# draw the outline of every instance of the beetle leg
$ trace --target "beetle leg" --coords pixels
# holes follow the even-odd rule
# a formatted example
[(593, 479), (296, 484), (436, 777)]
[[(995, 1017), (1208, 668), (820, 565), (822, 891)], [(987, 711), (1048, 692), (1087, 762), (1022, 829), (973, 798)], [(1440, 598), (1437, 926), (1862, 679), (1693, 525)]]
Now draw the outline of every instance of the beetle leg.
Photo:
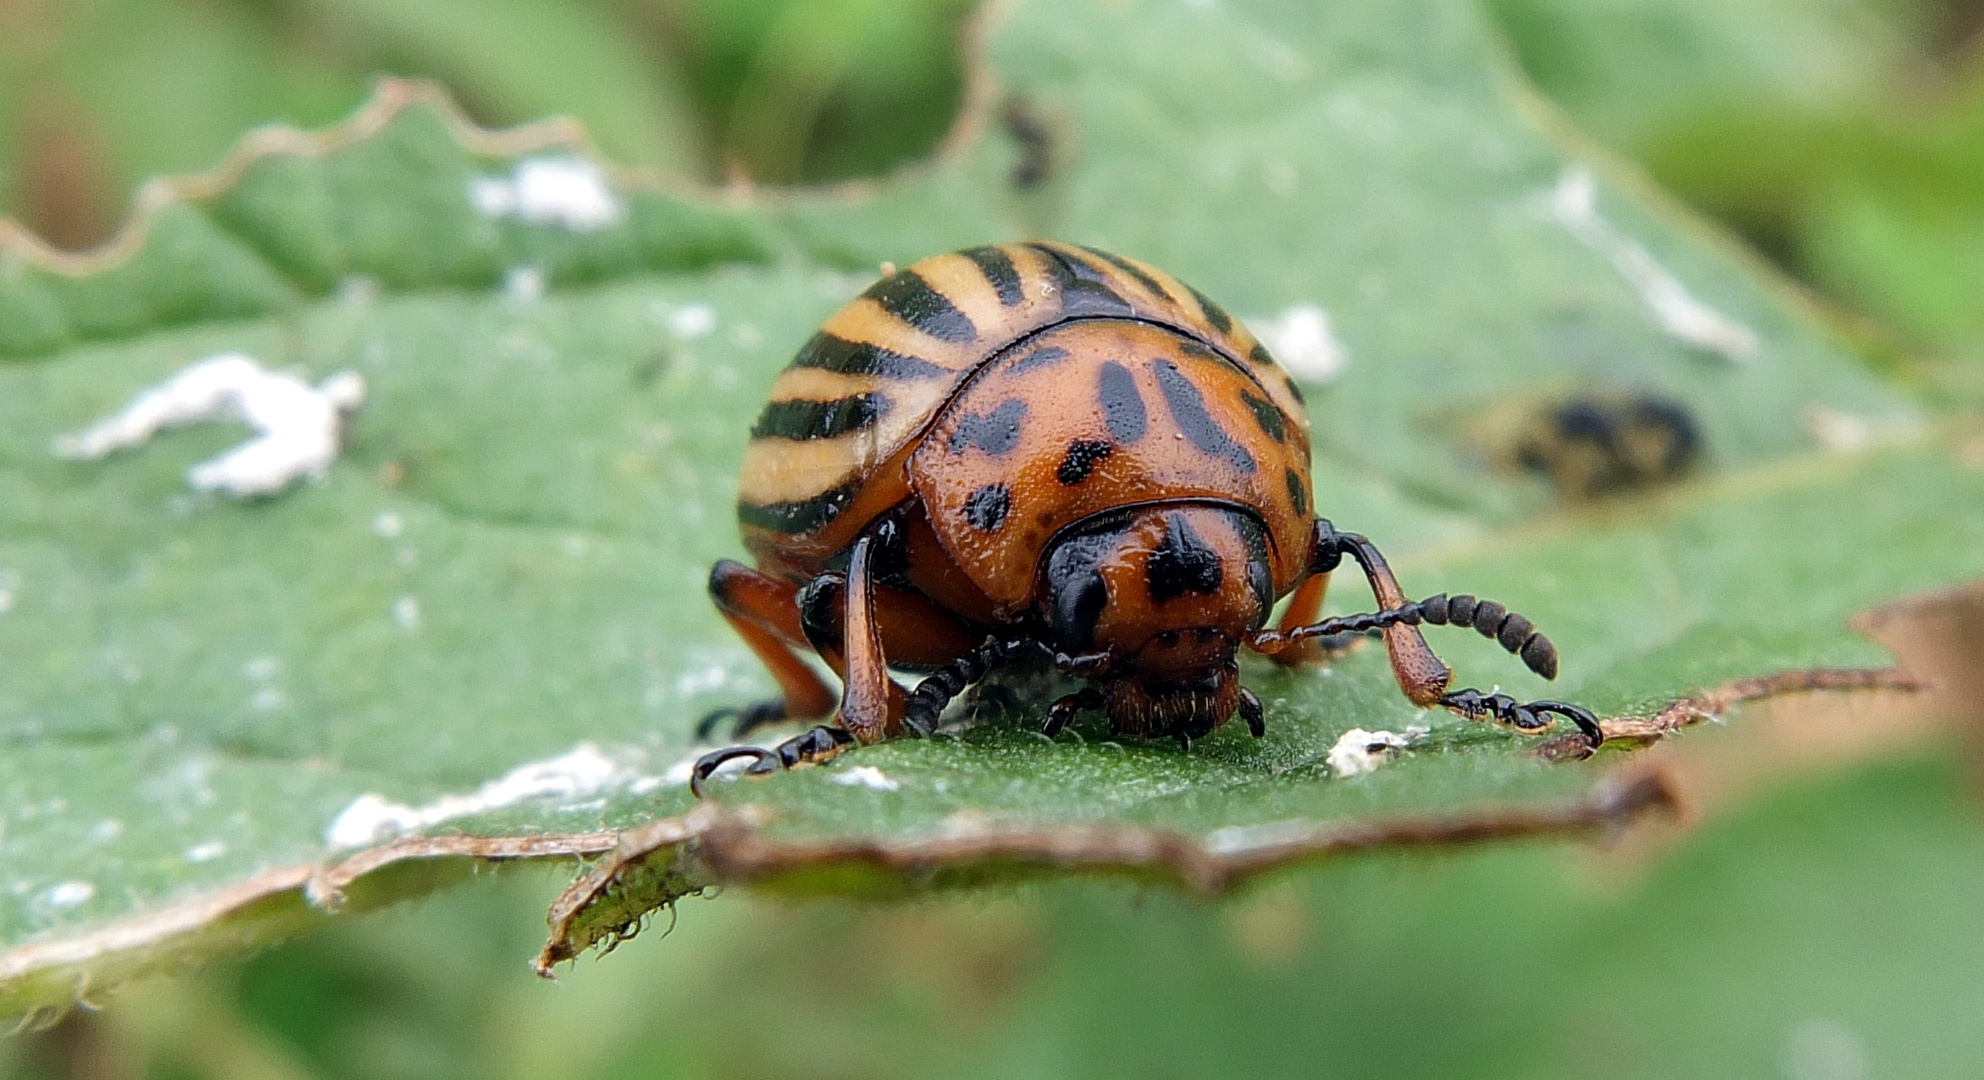
[[(1402, 621), (1383, 627), (1383, 634), (1395, 678), (1407, 698), (1424, 709), (1437, 704), (1451, 682), (1451, 672), (1426, 643), (1416, 626)], [(1364, 571), (1381, 609), (1402, 609), (1409, 601), (1385, 560), (1368, 538), (1356, 533), (1338, 533), (1327, 519), (1317, 518), (1311, 549), (1312, 573), (1327, 573), (1338, 565), (1345, 554), (1355, 559)]]
[[(758, 703), (739, 711), (739, 734), (752, 727), (788, 718), (822, 717), (833, 709), (834, 695), (820, 677), (791, 648), (805, 640), (794, 586), (730, 560), (721, 560), (711, 570), (708, 589), (720, 613), (768, 670), (783, 692), (779, 701)], [(707, 736), (724, 716), (721, 712), (706, 717), (698, 727), (698, 737)]]
[(903, 726), (916, 737), (928, 737), (935, 729), (945, 706), (968, 686), (978, 681), (994, 668), (1006, 663), (1032, 645), (1025, 639), (1005, 642), (988, 637), (981, 645), (957, 657), (920, 681), (910, 694), (903, 715)]
[(1257, 739), (1265, 736), (1265, 713), (1263, 704), (1255, 693), (1243, 686), (1239, 692), (1239, 713), (1247, 724), (1250, 734)]
[(1102, 709), (1106, 702), (1101, 692), (1093, 687), (1086, 687), (1081, 690), (1062, 697), (1051, 705), (1042, 731), (1050, 738), (1059, 734), (1079, 711)]
[(1554, 713), (1571, 720), (1582, 732), (1594, 750), (1604, 742), (1606, 736), (1594, 715), (1581, 707), (1555, 701), (1519, 702), (1505, 694), (1484, 695), (1480, 691), (1469, 688), (1444, 694), (1438, 704), (1460, 715), (1477, 720), (1491, 720), (1508, 724), (1526, 732), (1537, 732), (1550, 724), (1547, 714)]
[(842, 636), (843, 658), (842, 676), (844, 682), (839, 721), (856, 740), (864, 744), (871, 744), (898, 732), (906, 704), (906, 692), (890, 677), (875, 615), (874, 538), (866, 534), (855, 542), (850, 552)]
[(734, 746), (711, 752), (698, 759), (691, 771), (690, 786), (693, 795), (700, 799), (706, 795), (705, 783), (724, 763), (739, 758), (752, 758), (744, 770), (747, 775), (764, 776), (781, 769), (790, 769), (802, 764), (817, 764), (830, 760), (853, 742), (853, 736), (841, 728), (820, 725), (768, 749), (756, 746)]

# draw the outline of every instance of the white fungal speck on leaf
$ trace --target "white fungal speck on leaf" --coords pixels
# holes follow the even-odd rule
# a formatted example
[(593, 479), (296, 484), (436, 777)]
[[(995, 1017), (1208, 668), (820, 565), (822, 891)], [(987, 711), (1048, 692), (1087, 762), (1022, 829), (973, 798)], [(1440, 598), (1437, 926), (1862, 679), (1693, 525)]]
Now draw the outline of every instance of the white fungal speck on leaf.
[(226, 843), (218, 839), (206, 841), (192, 846), (183, 851), (183, 856), (186, 861), (198, 864), (212, 861), (225, 855), (228, 849)]
[(18, 571), (0, 567), (0, 614), (5, 614), (14, 607), (21, 584), (21, 577)]
[(392, 620), (403, 630), (410, 632), (417, 630), (421, 622), (421, 608), (417, 598), (410, 596), (402, 596), (395, 601), (391, 609)]
[(92, 882), (78, 880), (63, 881), (51, 887), (42, 894), (42, 902), (49, 908), (63, 910), (74, 908), (86, 903), (96, 895), (97, 889)]
[(561, 756), (522, 765), (466, 795), (447, 795), (418, 806), (394, 802), (376, 793), (363, 793), (346, 806), (325, 832), (325, 841), (331, 848), (340, 849), (378, 842), (444, 822), (533, 800), (555, 800), (567, 803), (595, 798), (612, 790), (638, 784), (644, 777), (605, 754), (593, 743), (581, 743)]
[(1321, 384), (1331, 382), (1341, 374), (1347, 364), (1347, 351), (1333, 331), (1329, 316), (1323, 308), (1313, 303), (1298, 303), (1272, 317), (1243, 319), (1278, 362), (1292, 375), (1303, 382)]
[(1760, 349), (1759, 339), (1751, 329), (1696, 298), (1642, 246), (1622, 233), (1597, 212), (1597, 182), (1589, 170), (1577, 166), (1567, 170), (1547, 196), (1548, 213), (1581, 242), (1604, 257), (1642, 299), (1663, 331), (1691, 347), (1718, 354), (1734, 363), (1751, 359)]
[(1417, 738), (1431, 729), (1413, 725), (1402, 734), (1385, 731), (1367, 731), (1361, 728), (1353, 728), (1343, 734), (1327, 753), (1326, 762), (1331, 771), (1340, 777), (1351, 777), (1374, 771), (1405, 749)]
[(382, 511), (373, 518), (372, 527), (375, 535), (387, 539), (398, 538), (404, 530), (404, 521), (398, 513), (391, 511)]
[(509, 300), (519, 303), (531, 303), (541, 299), (545, 293), (546, 277), (543, 269), (533, 266), (519, 266), (506, 270), (503, 287), (504, 294)]
[(314, 387), (292, 372), (268, 372), (247, 355), (229, 352), (196, 362), (135, 399), (121, 411), (79, 432), (57, 438), (54, 453), (65, 458), (97, 461), (117, 451), (140, 447), (162, 429), (204, 421), (237, 420), (256, 430), (257, 437), (188, 470), (188, 483), (196, 490), (242, 497), (277, 494), (302, 476), (320, 480), (340, 450), (345, 416), (362, 404), (366, 391), (364, 380), (352, 371), (337, 372)]
[(619, 223), (624, 213), (622, 203), (610, 188), (606, 175), (599, 165), (581, 157), (560, 155), (526, 159), (518, 164), (509, 177), (478, 177), (470, 182), (469, 199), (484, 216), (492, 218), (514, 217), (531, 224), (558, 226), (574, 232), (593, 231)]
[(868, 765), (856, 765), (843, 770), (831, 772), (827, 775), (827, 779), (835, 783), (847, 786), (859, 786), (882, 792), (893, 792), (899, 790), (899, 784), (876, 767)]

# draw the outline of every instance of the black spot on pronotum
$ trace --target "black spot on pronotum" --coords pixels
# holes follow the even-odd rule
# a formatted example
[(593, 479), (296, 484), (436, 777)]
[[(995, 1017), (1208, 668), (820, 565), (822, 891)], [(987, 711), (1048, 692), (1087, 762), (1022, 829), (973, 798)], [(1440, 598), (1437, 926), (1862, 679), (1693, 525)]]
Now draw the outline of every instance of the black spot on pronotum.
[(1232, 327), (1231, 316), (1218, 304), (1195, 289), (1191, 289), (1192, 294), (1199, 303), (1209, 324), (1222, 334), (1230, 334)]
[(1003, 455), (1011, 450), (1018, 442), (1021, 425), (1027, 413), (1026, 402), (1016, 398), (1008, 398), (986, 414), (964, 414), (949, 439), (948, 448), (952, 453), (961, 453), (974, 445), (995, 457)]
[(1106, 441), (1077, 439), (1070, 442), (1063, 460), (1057, 470), (1057, 479), (1061, 484), (1070, 486), (1079, 484), (1086, 480), (1096, 465), (1110, 455), (1114, 449), (1114, 445)]
[(871, 426), (890, 408), (889, 398), (881, 394), (869, 392), (831, 400), (793, 400), (768, 402), (750, 432), (752, 438), (775, 437), (802, 440), (827, 439)]
[(1007, 370), (1009, 374), (1021, 374), (1053, 363), (1066, 358), (1068, 354), (1066, 350), (1058, 347), (1046, 346), (1034, 350), (1014, 361)]
[(1264, 344), (1256, 342), (1249, 354), (1249, 359), (1255, 363), (1266, 366), (1274, 364), (1273, 358)]
[(1253, 414), (1262, 431), (1277, 443), (1285, 443), (1287, 435), (1286, 423), (1280, 410), (1269, 401), (1252, 393), (1243, 391), (1242, 396), (1244, 402)]
[(1004, 251), (995, 246), (985, 246), (965, 250), (962, 254), (976, 264), (996, 290), (1002, 306), (1011, 307), (1019, 305), (1024, 299), (1023, 284), (1014, 263)]
[(1153, 364), (1153, 370), (1170, 410), (1180, 429), (1194, 446), (1208, 455), (1225, 459), (1242, 472), (1253, 473), (1257, 467), (1252, 455), (1242, 446), (1234, 442), (1212, 417), (1207, 409), (1203, 395), (1197, 386), (1171, 361), (1160, 359)]
[(791, 362), (790, 367), (819, 369), (850, 375), (871, 375), (889, 379), (911, 379), (945, 377), (951, 374), (949, 370), (926, 360), (866, 343), (851, 342), (822, 332), (815, 335)]
[(917, 273), (905, 270), (883, 279), (868, 289), (865, 295), (874, 300), (888, 313), (932, 336), (951, 342), (970, 342), (977, 338), (977, 330), (968, 317)]
[(810, 532), (831, 522), (853, 498), (859, 484), (849, 484), (807, 499), (761, 504), (740, 502), (738, 509), (739, 520), (744, 525), (787, 534), (798, 534)]
[(1001, 527), (1010, 509), (1010, 491), (1004, 483), (994, 483), (977, 488), (968, 496), (964, 508), (964, 515), (973, 527), (984, 532), (996, 531)]
[(1046, 271), (1054, 281), (1060, 295), (1064, 312), (1069, 317), (1135, 317), (1135, 309), (1111, 287), (1108, 281), (1098, 270), (1081, 260), (1071, 258), (1045, 245), (1030, 245), (1047, 259)]
[(1111, 436), (1119, 444), (1134, 443), (1143, 437), (1148, 427), (1147, 411), (1134, 377), (1124, 366), (1114, 361), (1108, 361), (1101, 366), (1099, 377), (1099, 398)]
[(1285, 479), (1290, 499), (1296, 514), (1305, 516), (1309, 513), (1307, 488), (1301, 476), (1292, 469), (1286, 469), (1285, 474)]
[(1148, 559), (1146, 570), (1148, 584), (1153, 600), (1162, 603), (1188, 592), (1209, 594), (1217, 591), (1223, 579), (1223, 565), (1218, 553), (1195, 534), (1182, 514), (1172, 513), (1165, 516), (1165, 535)]

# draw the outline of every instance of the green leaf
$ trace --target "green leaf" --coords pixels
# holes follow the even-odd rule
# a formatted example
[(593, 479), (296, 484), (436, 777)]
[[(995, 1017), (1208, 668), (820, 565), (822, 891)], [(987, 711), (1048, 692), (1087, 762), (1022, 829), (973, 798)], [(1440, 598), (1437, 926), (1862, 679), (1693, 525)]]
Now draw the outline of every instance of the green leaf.
[[(860, 749), (827, 766), (729, 786), (697, 813), (680, 782), (697, 716), (772, 689), (702, 594), (707, 566), (738, 551), (730, 509), (747, 425), (774, 373), (821, 320), (872, 280), (877, 263), (1037, 233), (1103, 246), (1159, 264), (1263, 324), (1302, 304), (1325, 309), (1348, 359), (1340, 378), (1310, 386), (1321, 511), (1378, 541), (1416, 594), (1468, 590), (1533, 617), (1564, 650), (1559, 696), (1627, 717), (1744, 676), (1886, 662), (1844, 622), (1869, 604), (1977, 575), (1984, 534), (1984, 473), (1961, 463), (1933, 410), (1862, 363), (1780, 280), (1573, 141), (1512, 76), (1475, 6), (1444, 0), (1331, 7), (1260, 0), (1216, 5), (1018, 5), (990, 28), (954, 150), (883, 185), (737, 201), (613, 173), (621, 213), (594, 229), (488, 214), (472, 193), (530, 160), (571, 161), (586, 148), (568, 127), (475, 133), (431, 89), (392, 83), (352, 122), (318, 136), (262, 133), (213, 178), (172, 185), (119, 243), (92, 259), (59, 258), (0, 232), (0, 466), (0, 780), (8, 793), (0, 859), (0, 998), (17, 1009), (58, 1002), (114, 979), (261, 940), (458, 877), (476, 860), (614, 855), (561, 904), (550, 960), (621, 930), (651, 906), (725, 880), (813, 893), (874, 894), (1075, 871), (1157, 877), (1212, 891), (1278, 864), (1376, 846), (1603, 827), (1663, 801), (1660, 786), (1615, 779), (1613, 761), (1548, 765), (1522, 736), (1411, 708), (1371, 648), (1317, 673), (1244, 668), (1271, 711), (1264, 741), (1229, 727), (1192, 748), (1117, 744), (1093, 727), (1051, 743), (1026, 732), (1046, 702), (1038, 685), (951, 737)], [(194, 428), (95, 464), (57, 459), (53, 444), (200, 357), (236, 351), (319, 377), (348, 368), (371, 387), (324, 482), (240, 504), (191, 495), (184, 470), (231, 445), (232, 433)], [(1495, 417), (1581, 390), (1654, 391), (1686, 404), (1708, 448), (1702, 473), (1652, 495), (1582, 509), (1495, 465), (1508, 449)], [(1479, 637), (1447, 630), (1433, 641), (1471, 684), (1546, 697), (1545, 685)], [(994, 80), (1055, 132), (1042, 183), (1015, 188), (1016, 140), (992, 127)], [(1435, 726), (1400, 760), (1361, 778), (1335, 777), (1323, 762), (1341, 733)], [(411, 837), (368, 836), (364, 820), (415, 826)]]

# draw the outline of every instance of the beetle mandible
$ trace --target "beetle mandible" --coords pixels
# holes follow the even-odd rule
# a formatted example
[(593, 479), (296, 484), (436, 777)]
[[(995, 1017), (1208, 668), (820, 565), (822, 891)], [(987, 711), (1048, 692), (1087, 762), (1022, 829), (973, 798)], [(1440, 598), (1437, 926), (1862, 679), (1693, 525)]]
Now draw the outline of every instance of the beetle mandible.
[[(783, 696), (738, 712), (738, 733), (777, 720), (837, 717), (771, 749), (739, 745), (704, 755), (691, 772), (695, 792), (724, 761), (748, 756), (750, 774), (825, 760), (849, 746), (931, 731), (947, 702), (993, 667), (1044, 645), (1059, 670), (1091, 682), (1047, 710), (1050, 736), (1082, 709), (1103, 709), (1117, 734), (1199, 739), (1238, 713), (1257, 737), (1266, 731), (1263, 703), (1240, 683), (1236, 655), (1242, 644), (1289, 666), (1324, 660), (1323, 638), (1381, 631), (1398, 684), (1412, 702), (1537, 732), (1556, 714), (1574, 722), (1594, 748), (1604, 737), (1594, 716), (1576, 705), (1449, 689), (1452, 674), (1421, 637), (1420, 623), (1472, 626), (1549, 679), (1557, 673), (1557, 651), (1527, 618), (1466, 594), (1410, 601), (1373, 543), (1316, 515), (1310, 480), (1310, 427), (1299, 388), (1244, 326), (1199, 292), (1149, 265), (1088, 247), (1032, 242), (970, 248), (889, 273), (830, 319), (777, 378), (744, 457), (737, 512), (756, 569), (725, 559), (713, 567), (708, 586), (718, 609), (776, 679)], [(1380, 610), (1318, 621), (1330, 575), (1347, 555), (1364, 570)], [(842, 678), (839, 699), (794, 650), (813, 650)], [(889, 668), (930, 673), (911, 692), (891, 678)], [(1273, 606), (1291, 597), (1276, 628), (1266, 626)]]

